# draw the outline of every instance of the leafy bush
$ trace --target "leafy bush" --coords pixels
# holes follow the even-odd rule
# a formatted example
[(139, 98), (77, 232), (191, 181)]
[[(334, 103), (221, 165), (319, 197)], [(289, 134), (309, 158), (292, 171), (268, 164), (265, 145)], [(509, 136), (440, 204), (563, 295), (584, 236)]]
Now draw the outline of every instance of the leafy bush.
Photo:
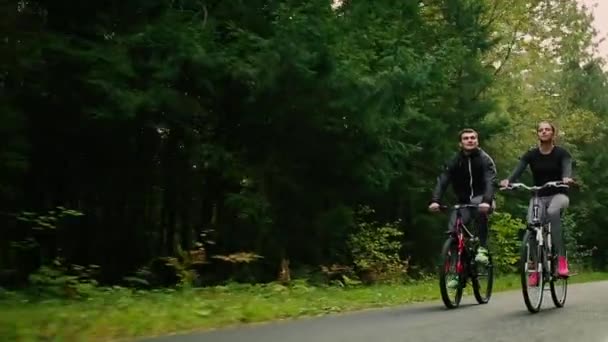
[(393, 280), (404, 274), (407, 269), (407, 262), (402, 261), (399, 254), (402, 247), (402, 243), (399, 239), (404, 233), (397, 228), (399, 222), (381, 224), (373, 220), (366, 222), (365, 217), (375, 212), (373, 210), (365, 206), (360, 208), (357, 214), (357, 224), (354, 232), (349, 235), (347, 241), (355, 266), (359, 271), (361, 280), (366, 283), (372, 283), (378, 281), (386, 281)]
[(491, 251), (495, 268), (500, 273), (511, 273), (516, 271), (516, 265), (519, 259), (519, 250), (521, 242), (519, 231), (525, 227), (524, 220), (517, 218), (513, 218), (511, 214), (503, 212), (495, 212), (490, 218), (490, 226), (489, 247)]
[(57, 229), (57, 223), (63, 219), (67, 217), (74, 217), (85, 216), (82, 212), (70, 209), (61, 206), (57, 206), (55, 210), (50, 210), (45, 214), (33, 212), (24, 211), (19, 214), (16, 218), (20, 221), (29, 223), (32, 225), (32, 229), (36, 230), (51, 229)]
[(575, 214), (567, 213), (562, 217), (562, 229), (564, 237), (564, 241), (568, 255), (569, 263), (580, 267), (584, 267), (588, 258), (592, 255), (593, 249), (579, 243), (584, 233), (576, 223)]
[(180, 288), (186, 289), (195, 286), (201, 286), (203, 282), (201, 275), (201, 271), (214, 259), (221, 261), (231, 268), (231, 272), (235, 273), (235, 265), (250, 264), (264, 257), (251, 252), (243, 251), (222, 255), (210, 255), (208, 250), (210, 245), (216, 244), (209, 236), (212, 230), (208, 229), (200, 233), (201, 241), (195, 242), (193, 248), (189, 249), (182, 248), (181, 245), (177, 245), (175, 255), (153, 259), (149, 264), (137, 270), (133, 275), (122, 278), (128, 286), (140, 288), (149, 288), (157, 286), (167, 286), (175, 284)]
[(31, 284), (34, 295), (40, 298), (60, 298), (79, 299), (88, 298), (94, 295), (98, 292), (98, 283), (93, 277), (98, 270), (98, 266), (92, 265), (86, 267), (78, 265), (73, 265), (67, 266), (62, 259), (58, 258), (50, 265), (41, 267), (34, 273), (30, 275), (29, 280)]

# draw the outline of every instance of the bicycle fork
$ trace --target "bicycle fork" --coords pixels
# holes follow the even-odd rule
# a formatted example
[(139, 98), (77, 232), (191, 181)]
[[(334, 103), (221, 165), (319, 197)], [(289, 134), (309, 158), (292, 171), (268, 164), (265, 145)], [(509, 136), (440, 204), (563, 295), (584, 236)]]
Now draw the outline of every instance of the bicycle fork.
[(543, 250), (544, 243), (542, 227), (540, 228), (536, 227), (535, 229), (536, 233), (536, 238), (537, 246), (535, 246), (536, 250), (537, 257), (538, 259), (536, 267), (536, 272), (543, 272), (542, 252)]
[(458, 236), (458, 256), (456, 268), (457, 273), (460, 274), (463, 272), (464, 266), (462, 260), (462, 255), (464, 251), (464, 239), (462, 235), (462, 233), (461, 232)]
[[(552, 260), (554, 256), (552, 252), (551, 227), (549, 222), (548, 226), (543, 227), (547, 229), (546, 234), (543, 238), (543, 241), (546, 241), (546, 246), (545, 250), (546, 254), (546, 262), (547, 272), (551, 273), (552, 271)], [(550, 278), (553, 274), (549, 274)]]
[[(544, 248), (545, 243), (544, 232), (545, 227), (541, 224), (539, 224), (539, 214), (540, 204), (538, 198), (535, 197), (533, 204), (533, 217), (532, 221), (537, 225), (534, 228), (536, 234), (536, 238), (537, 246), (535, 246), (538, 260), (536, 267), (536, 272), (544, 272), (544, 268), (543, 257), (547, 257), (547, 266), (550, 270), (550, 261), (548, 257), (544, 253), (545, 249)], [(551, 248), (550, 236), (548, 232), (547, 245)]]

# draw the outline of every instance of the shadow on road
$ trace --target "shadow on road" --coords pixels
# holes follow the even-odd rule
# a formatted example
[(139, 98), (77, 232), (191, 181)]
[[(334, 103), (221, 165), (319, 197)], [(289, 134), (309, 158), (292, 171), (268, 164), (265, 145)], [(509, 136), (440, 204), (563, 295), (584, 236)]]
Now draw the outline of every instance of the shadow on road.
[(559, 313), (566, 308), (549, 307), (545, 308), (543, 307), (540, 312), (533, 314), (529, 312), (523, 304), (522, 305), (521, 310), (512, 311), (512, 312), (505, 313), (505, 317), (515, 317), (519, 318), (526, 317), (530, 317), (531, 319), (537, 317), (547, 317), (555, 315)]
[(415, 315), (425, 313), (441, 312), (445, 312), (456, 313), (462, 310), (465, 310), (469, 308), (482, 306), (476, 303), (466, 303), (462, 304), (457, 308), (453, 309), (449, 309), (445, 307), (442, 303), (438, 303), (435, 305), (428, 305), (411, 307), (407, 307), (391, 310), (391, 315), (401, 316), (404, 315)]

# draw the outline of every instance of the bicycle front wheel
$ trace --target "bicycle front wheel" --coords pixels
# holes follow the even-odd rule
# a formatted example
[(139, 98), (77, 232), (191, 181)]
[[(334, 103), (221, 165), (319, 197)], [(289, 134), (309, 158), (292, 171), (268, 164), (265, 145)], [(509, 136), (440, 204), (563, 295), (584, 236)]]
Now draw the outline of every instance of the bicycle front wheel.
[(484, 304), (488, 303), (491, 297), (492, 293), (494, 277), (493, 270), (493, 265), (492, 258), (490, 253), (488, 253), (489, 260), (488, 265), (483, 265), (479, 263), (475, 262), (475, 275), (473, 279), (473, 288), (474, 296), (476, 300), (479, 304)]
[[(552, 261), (551, 273), (552, 273), (550, 284), (550, 290), (552, 299), (555, 306), (559, 308), (563, 307), (565, 303), (567, 295), (568, 278), (562, 278), (557, 276), (557, 259), (558, 258), (554, 257)], [(557, 254), (553, 253), (554, 256)]]
[(542, 268), (542, 252), (536, 241), (536, 233), (528, 229), (523, 238), (520, 253), (520, 271), (522, 291), (525, 304), (529, 312), (534, 313), (539, 312), (542, 305), (544, 290), (544, 282)]
[[(458, 252), (457, 240), (450, 236), (445, 242), (442, 249), (440, 263), (438, 272), (441, 297), (443, 302), (447, 308), (451, 309), (459, 306), (463, 292), (462, 280), (463, 274), (457, 271), (457, 264), (459, 259)], [(455, 286), (449, 286), (455, 284)]]

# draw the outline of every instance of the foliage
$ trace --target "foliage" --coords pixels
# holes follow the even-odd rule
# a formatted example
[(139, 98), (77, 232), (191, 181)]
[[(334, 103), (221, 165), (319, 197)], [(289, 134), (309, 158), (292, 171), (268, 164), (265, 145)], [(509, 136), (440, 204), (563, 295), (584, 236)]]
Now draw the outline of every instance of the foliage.
[(576, 266), (571, 268), (581, 268), (583, 269), (589, 266), (589, 258), (593, 252), (593, 248), (590, 248), (581, 243), (583, 236), (583, 231), (577, 223), (578, 220), (574, 214), (567, 212), (562, 219), (562, 226), (564, 237), (564, 241), (568, 257), (569, 263)]
[(46, 266), (42, 266), (34, 273), (30, 275), (31, 290), (38, 299), (53, 298), (82, 299), (86, 299), (96, 295), (98, 292), (98, 282), (94, 279), (97, 275), (99, 268), (96, 264), (85, 267), (78, 265), (66, 265), (64, 260), (58, 258), (50, 265)]
[[(162, 273), (169, 273), (177, 278), (177, 284), (178, 288), (190, 288), (193, 286), (200, 285), (203, 281), (201, 277), (205, 271), (205, 268), (211, 264), (213, 259), (219, 260), (229, 265), (236, 265), (253, 263), (263, 257), (254, 253), (248, 252), (238, 252), (225, 255), (220, 255), (210, 254), (209, 248), (216, 243), (209, 237), (213, 230), (206, 230), (201, 233), (200, 238), (201, 241), (195, 243), (192, 249), (188, 250), (183, 250), (178, 244), (176, 256), (162, 257), (152, 261), (150, 264), (137, 270), (134, 274), (123, 278), (130, 286), (148, 288), (158, 286), (164, 282), (159, 278), (168, 276)], [(164, 266), (169, 267), (167, 271)]]
[(239, 252), (237, 253), (230, 254), (225, 256), (221, 255), (213, 256), (213, 258), (219, 259), (225, 261), (233, 263), (249, 263), (263, 257), (249, 252)]
[[(405, 271), (402, 259), (407, 255), (407, 270), (425, 273), (438, 251), (444, 224), (426, 213), (425, 208), (439, 168), (457, 148), (456, 132), (467, 126), (479, 130), (483, 146), (495, 160), (500, 178), (505, 177), (523, 152), (536, 142), (535, 122), (549, 118), (559, 126), (559, 143), (568, 148), (576, 159), (576, 175), (583, 187), (571, 200), (578, 243), (594, 250), (587, 261), (595, 267), (608, 264), (608, 238), (605, 214), (608, 161), (602, 148), (608, 141), (608, 83), (603, 61), (592, 55), (597, 37), (591, 26), (592, 17), (573, 0), (548, 1), (500, 0), (456, 0), (363, 2), (295, 1), (247, 1), (234, 6), (226, 2), (167, 1), (147, 2), (136, 0), (105, 6), (89, 1), (74, 7), (65, 3), (32, 0), (2, 7), (0, 55), (0, 199), (0, 269), (20, 275), (22, 287), (29, 274), (63, 256), (67, 263), (100, 265), (99, 281), (115, 284), (126, 282), (140, 288), (171, 284), (212, 284), (238, 278), (254, 282), (276, 281), (277, 268), (288, 260), (294, 269), (326, 267), (329, 276), (333, 264), (388, 274)], [(519, 202), (509, 199), (496, 217), (495, 237), (511, 242)], [(513, 245), (496, 244), (504, 272), (508, 271)], [(375, 210), (373, 219), (354, 218), (359, 203)], [(215, 244), (206, 244), (200, 233), (211, 229)], [(78, 209), (78, 218), (55, 208), (60, 207)], [(345, 268), (341, 275), (353, 278)]]
[(26, 211), (21, 212), (17, 217), (17, 220), (31, 224), (32, 229), (38, 230), (47, 229), (57, 229), (57, 223), (62, 221), (61, 220), (66, 217), (76, 217), (83, 216), (83, 213), (75, 210), (67, 209), (59, 205), (55, 210), (50, 210), (44, 214)]
[(193, 268), (204, 264), (206, 260), (205, 250), (200, 242), (195, 250), (185, 251), (178, 246), (176, 257), (168, 257), (164, 258), (168, 266), (173, 267), (179, 278), (179, 286), (191, 286), (197, 280), (198, 276), (197, 272)]
[(496, 212), (490, 216), (490, 228), (489, 247), (492, 253), (493, 261), (497, 271), (504, 274), (512, 273), (516, 271), (517, 264), (519, 260), (519, 250), (521, 243), (521, 236), (520, 232), (525, 228), (525, 222), (519, 218), (514, 218), (511, 214), (504, 212)]
[[(262, 322), (277, 319), (324, 315), (361, 309), (391, 306), (401, 306), (408, 303), (440, 299), (435, 279), (405, 284), (342, 287), (330, 286), (308, 286), (301, 280), (294, 281), (292, 286), (283, 286), (276, 283), (252, 285), (232, 283), (200, 289), (133, 291), (118, 287), (106, 288), (86, 301), (60, 300), (33, 303), (21, 294), (3, 294), (0, 288), (0, 339), (8, 341), (33, 340), (104, 341), (122, 339), (135, 339), (174, 333), (178, 331), (209, 330), (241, 323)], [(506, 290), (515, 290), (521, 286), (517, 276), (498, 277), (494, 285), (494, 294)], [(607, 273), (582, 273), (571, 279), (571, 283), (604, 280), (608, 278)], [(467, 296), (472, 295), (469, 286)]]
[(74, 223), (73, 219), (85, 216), (82, 212), (60, 206), (45, 212), (23, 211), (14, 216), (16, 225), (13, 230), (7, 229), (7, 236), (12, 236), (9, 246), (6, 250), (7, 257), (6, 264), (9, 269), (15, 270), (21, 274), (36, 270), (49, 277), (57, 267), (62, 267), (58, 260), (64, 260), (67, 256), (64, 250), (65, 244), (58, 242), (61, 236), (67, 235), (70, 225)]
[(403, 276), (407, 270), (407, 264), (401, 259), (400, 254), (402, 246), (400, 239), (403, 234), (398, 228), (399, 222), (383, 224), (374, 221), (368, 222), (366, 220), (369, 215), (375, 212), (368, 207), (363, 206), (359, 209), (358, 214), (357, 226), (354, 231), (349, 236), (347, 242), (353, 258), (354, 264), (359, 271), (364, 274), (362, 277), (364, 282), (373, 282), (377, 280), (392, 280), (399, 276)]

